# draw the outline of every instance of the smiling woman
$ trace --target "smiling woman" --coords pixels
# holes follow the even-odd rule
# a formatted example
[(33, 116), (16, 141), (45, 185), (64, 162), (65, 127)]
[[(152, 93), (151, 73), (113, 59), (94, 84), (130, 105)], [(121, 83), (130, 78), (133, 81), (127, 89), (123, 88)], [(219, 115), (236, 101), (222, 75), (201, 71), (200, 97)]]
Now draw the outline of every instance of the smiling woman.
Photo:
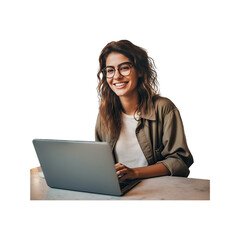
[(169, 99), (161, 97), (158, 93), (158, 89), (157, 74), (154, 67), (154, 63), (145, 50), (137, 46), (126, 40), (122, 40), (117, 42), (111, 42), (105, 46), (101, 53), (99, 58), (100, 68), (98, 74), (99, 83), (98, 90), (100, 101), (99, 113), (96, 125), (95, 137), (97, 141), (105, 141), (109, 143), (112, 148), (116, 161), (116, 171), (120, 180), (140, 178), (144, 178), (167, 175), (189, 176), (189, 168), (193, 162), (192, 156), (188, 148), (186, 140), (183, 126), (179, 111), (176, 107)]

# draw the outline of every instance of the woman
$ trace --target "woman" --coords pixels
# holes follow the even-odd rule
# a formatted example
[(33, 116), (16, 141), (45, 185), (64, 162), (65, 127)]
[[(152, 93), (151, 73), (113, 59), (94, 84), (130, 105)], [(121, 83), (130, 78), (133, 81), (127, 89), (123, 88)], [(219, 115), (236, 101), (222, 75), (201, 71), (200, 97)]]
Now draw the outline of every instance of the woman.
[(96, 141), (100, 141), (109, 142), (116, 160), (115, 168), (120, 181), (127, 179), (145, 178), (168, 175), (182, 176), (187, 177), (189, 174), (189, 168), (194, 161), (187, 145), (182, 122), (178, 109), (169, 99), (161, 97), (158, 93), (157, 82), (157, 75), (154, 69), (154, 63), (145, 50), (125, 40), (115, 42), (111, 42), (104, 47), (99, 58), (100, 68), (98, 74), (99, 83), (98, 88), (98, 92), (100, 99), (100, 105), (95, 134)]

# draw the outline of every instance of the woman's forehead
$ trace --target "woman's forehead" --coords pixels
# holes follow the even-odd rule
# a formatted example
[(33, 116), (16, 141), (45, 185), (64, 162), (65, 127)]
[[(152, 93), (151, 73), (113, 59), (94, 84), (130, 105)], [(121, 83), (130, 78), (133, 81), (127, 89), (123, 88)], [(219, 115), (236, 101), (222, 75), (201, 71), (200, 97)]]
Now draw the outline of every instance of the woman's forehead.
[(113, 52), (109, 54), (106, 59), (106, 66), (112, 66), (116, 67), (120, 64), (124, 62), (131, 62), (126, 56), (120, 53), (114, 52)]

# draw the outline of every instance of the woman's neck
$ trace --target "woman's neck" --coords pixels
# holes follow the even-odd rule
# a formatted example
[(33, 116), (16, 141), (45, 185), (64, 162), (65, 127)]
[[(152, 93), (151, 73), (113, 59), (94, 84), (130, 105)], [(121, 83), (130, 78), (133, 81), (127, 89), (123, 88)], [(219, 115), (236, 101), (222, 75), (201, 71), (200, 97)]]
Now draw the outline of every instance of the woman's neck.
[(138, 105), (138, 96), (132, 97), (131, 97), (124, 96), (120, 97), (120, 100), (124, 113), (128, 115), (134, 115), (137, 109)]

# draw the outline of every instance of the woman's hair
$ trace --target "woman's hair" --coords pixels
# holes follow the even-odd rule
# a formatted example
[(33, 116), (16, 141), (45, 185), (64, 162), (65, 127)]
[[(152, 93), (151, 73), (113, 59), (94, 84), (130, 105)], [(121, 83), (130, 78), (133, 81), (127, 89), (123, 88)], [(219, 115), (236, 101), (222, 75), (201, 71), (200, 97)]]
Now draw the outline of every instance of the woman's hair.
[(148, 56), (146, 50), (133, 44), (127, 40), (121, 40), (119, 41), (113, 41), (107, 44), (103, 49), (99, 57), (99, 61), (100, 67), (97, 75), (99, 81), (97, 89), (100, 101), (99, 115), (103, 131), (106, 131), (110, 136), (114, 137), (118, 136), (121, 129), (121, 120), (122, 108), (119, 97), (115, 94), (109, 86), (107, 82), (106, 77), (102, 74), (102, 70), (106, 67), (106, 60), (109, 54), (113, 52), (121, 53), (129, 59), (133, 63), (134, 67), (138, 73), (142, 76), (138, 78), (137, 88), (139, 100), (139, 104), (137, 108), (136, 113), (140, 113), (144, 111), (148, 108), (152, 101), (152, 98), (156, 95), (158, 95), (158, 89), (157, 74), (155, 70), (155, 65), (153, 59)]

